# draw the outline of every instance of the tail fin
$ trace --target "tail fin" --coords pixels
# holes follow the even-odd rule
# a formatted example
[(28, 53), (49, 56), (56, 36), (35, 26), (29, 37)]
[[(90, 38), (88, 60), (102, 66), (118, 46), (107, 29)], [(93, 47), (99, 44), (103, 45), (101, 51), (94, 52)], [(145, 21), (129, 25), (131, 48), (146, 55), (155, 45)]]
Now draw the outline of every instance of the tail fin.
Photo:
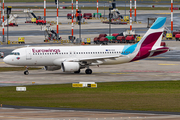
[(142, 48), (143, 47), (148, 45), (149, 47), (152, 46), (153, 48), (154, 44), (156, 46), (160, 46), (160, 45), (162, 38), (162, 34), (164, 30), (164, 25), (166, 21), (166, 17), (159, 17), (150, 28), (139, 42), (138, 45), (139, 47), (139, 44)]
[(151, 27), (145, 34), (142, 39), (141, 39), (137, 45), (137, 46), (134, 52), (135, 52), (136, 55), (132, 61), (142, 59), (147, 57), (150, 56), (150, 52), (149, 51), (159, 48), (160, 48), (160, 46), (161, 42), (164, 29), (164, 25), (166, 21), (166, 17), (159, 17), (154, 23)]

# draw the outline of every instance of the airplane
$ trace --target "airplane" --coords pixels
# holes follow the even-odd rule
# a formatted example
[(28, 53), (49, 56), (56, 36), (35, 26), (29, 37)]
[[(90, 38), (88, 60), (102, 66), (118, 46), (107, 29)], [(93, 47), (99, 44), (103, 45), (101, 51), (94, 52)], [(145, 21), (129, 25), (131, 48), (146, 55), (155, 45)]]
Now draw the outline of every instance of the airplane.
[[(92, 74), (92, 69), (91, 71), (90, 66), (108, 65), (112, 65), (126, 63), (131, 62), (158, 55), (166, 52), (169, 51), (169, 48), (164, 46), (160, 46), (164, 29), (164, 25), (166, 21), (166, 17), (159, 17), (149, 29), (138, 43), (131, 45), (111, 45), (89, 46), (61, 46), (35, 47), (27, 47), (16, 49), (10, 53), (11, 54), (7, 56), (2, 60), (7, 64), (14, 65), (18, 66), (45, 66), (44, 68), (48, 71), (52, 71), (62, 69), (63, 72), (69, 72), (80, 73), (80, 69), (86, 68), (85, 73), (88, 74)], [(24, 75), (28, 75), (29, 74), (28, 69), (28, 67), (27, 67), (25, 71), (24, 70)]]

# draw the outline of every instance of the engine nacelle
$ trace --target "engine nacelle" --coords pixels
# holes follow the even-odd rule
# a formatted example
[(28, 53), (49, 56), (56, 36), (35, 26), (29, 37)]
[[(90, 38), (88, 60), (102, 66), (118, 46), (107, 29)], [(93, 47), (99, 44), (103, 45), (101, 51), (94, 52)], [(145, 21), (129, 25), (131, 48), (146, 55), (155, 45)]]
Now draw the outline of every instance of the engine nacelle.
[(45, 70), (50, 71), (58, 70), (61, 69), (61, 66), (44, 66)]
[(80, 64), (77, 62), (63, 62), (61, 66), (62, 66), (63, 73), (64, 72), (71, 72), (78, 71), (80, 68)]

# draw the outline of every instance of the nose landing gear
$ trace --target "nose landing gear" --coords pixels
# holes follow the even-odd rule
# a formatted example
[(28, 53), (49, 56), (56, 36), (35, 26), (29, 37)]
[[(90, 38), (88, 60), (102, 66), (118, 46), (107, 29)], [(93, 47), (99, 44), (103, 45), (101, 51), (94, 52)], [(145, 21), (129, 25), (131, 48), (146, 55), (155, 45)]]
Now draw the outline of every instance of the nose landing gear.
[(27, 66), (25, 72), (24, 70), (24, 75), (28, 75), (29, 74), (28, 69), (28, 68)]

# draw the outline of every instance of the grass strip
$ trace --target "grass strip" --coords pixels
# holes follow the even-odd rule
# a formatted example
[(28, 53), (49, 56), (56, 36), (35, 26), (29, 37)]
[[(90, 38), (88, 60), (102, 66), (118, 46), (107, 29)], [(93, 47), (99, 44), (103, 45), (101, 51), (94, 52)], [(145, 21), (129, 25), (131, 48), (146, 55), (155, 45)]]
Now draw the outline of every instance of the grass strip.
[(147, 81), (143, 82), (124, 82), (98, 83), (98, 88), (72, 88), (70, 84), (51, 85), (47, 85), (27, 86), (27, 92), (16, 92), (14, 87), (0, 87), (0, 104), (12, 105), (21, 106), (54, 107), (61, 108), (74, 108), (97, 109), (121, 110), (125, 110), (151, 111), (174, 112), (180, 112), (180, 81)]
[[(13, 71), (21, 71), (25, 70), (25, 67), (0, 67), (0, 72)], [(42, 68), (29, 68), (29, 70), (37, 70)]]

